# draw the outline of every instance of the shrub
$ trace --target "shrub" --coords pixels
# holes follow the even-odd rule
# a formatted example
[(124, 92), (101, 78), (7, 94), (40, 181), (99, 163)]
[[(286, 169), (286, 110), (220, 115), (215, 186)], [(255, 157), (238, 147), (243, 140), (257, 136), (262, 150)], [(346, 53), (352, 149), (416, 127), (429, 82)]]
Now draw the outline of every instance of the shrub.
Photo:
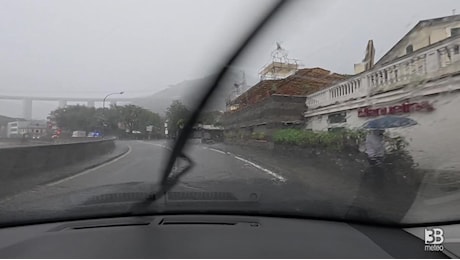
[(342, 150), (347, 147), (352, 147), (357, 149), (362, 140), (364, 140), (365, 135), (365, 131), (346, 130), (335, 132), (318, 132), (306, 131), (298, 129), (285, 129), (277, 131), (274, 135), (273, 139), (275, 143), (283, 144), (294, 145), (305, 147), (319, 147), (324, 148), (330, 150), (338, 151)]
[(264, 140), (265, 138), (265, 133), (263, 132), (254, 132), (251, 134), (251, 138), (253, 139), (260, 140)]

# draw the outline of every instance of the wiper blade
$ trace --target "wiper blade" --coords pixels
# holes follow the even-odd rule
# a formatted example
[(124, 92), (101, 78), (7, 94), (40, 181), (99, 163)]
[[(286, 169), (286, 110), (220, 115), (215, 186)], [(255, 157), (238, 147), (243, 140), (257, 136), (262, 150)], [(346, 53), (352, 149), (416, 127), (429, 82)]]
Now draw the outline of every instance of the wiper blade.
[[(193, 168), (194, 164), (193, 160), (192, 160), (186, 155), (182, 153), (177, 157), (179, 158), (175, 158), (174, 162), (177, 166), (175, 170), (171, 169), (166, 178), (163, 178), (160, 184), (160, 188), (159, 189), (155, 194), (155, 199), (159, 199), (174, 186), (176, 185), (181, 177), (191, 169)], [(183, 159), (187, 164), (182, 168), (178, 168), (180, 167), (179, 163), (181, 161), (178, 159)]]
[[(192, 168), (194, 164), (192, 160), (183, 153), (183, 151), (188, 139), (192, 134), (194, 125), (195, 125), (202, 111), (215, 92), (223, 78), (231, 67), (240, 56), (253, 39), (259, 34), (262, 29), (288, 2), (288, 0), (279, 0), (269, 11), (264, 17), (243, 40), (239, 46), (227, 60), (217, 74), (217, 75), (209, 86), (204, 91), (205, 94), (191, 114), (191, 115), (186, 122), (175, 143), (169, 158), (162, 173), (159, 190), (147, 198), (141, 205), (148, 204), (159, 199), (167, 192), (177, 184), (178, 180), (187, 172)], [(170, 175), (178, 158), (185, 159), (189, 164), (189, 165), (176, 174)]]

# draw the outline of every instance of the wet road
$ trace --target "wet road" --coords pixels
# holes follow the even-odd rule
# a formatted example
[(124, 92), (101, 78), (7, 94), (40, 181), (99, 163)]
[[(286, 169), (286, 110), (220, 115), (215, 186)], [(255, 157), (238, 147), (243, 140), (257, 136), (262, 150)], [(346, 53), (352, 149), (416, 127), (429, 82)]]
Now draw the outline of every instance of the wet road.
[[(6, 208), (15, 207), (19, 204), (32, 203), (39, 198), (46, 198), (65, 193), (104, 186), (131, 183), (158, 183), (160, 179), (162, 170), (170, 152), (169, 144), (165, 141), (118, 141), (117, 146), (128, 146), (130, 150), (122, 156), (93, 168), (68, 177), (49, 182), (7, 197), (0, 199), (0, 208)], [(194, 167), (180, 179), (181, 187), (203, 190), (208, 187), (230, 191), (235, 191), (243, 189), (255, 182), (269, 193), (273, 183), (278, 186), (286, 184), (287, 179), (280, 174), (244, 158), (243, 156), (224, 151), (200, 144), (193, 144), (187, 148), (186, 153), (195, 163)]]
[[(304, 212), (309, 215), (321, 217), (326, 216), (348, 217), (350, 206), (359, 203), (356, 207), (366, 209), (365, 217), (360, 210), (356, 213), (358, 218), (367, 217), (368, 209), (373, 209), (374, 213), (370, 212), (372, 219), (386, 214), (396, 221), (403, 217), (408, 208), (412, 203), (412, 197), (406, 201), (402, 199), (409, 196), (399, 194), (395, 199), (372, 198), (372, 190), (360, 189), (359, 171), (354, 173), (337, 171), (330, 172), (312, 165), (303, 159), (285, 158), (268, 154), (258, 154), (254, 151), (236, 151), (225, 145), (216, 145), (194, 144), (189, 146), (185, 153), (196, 163), (191, 171), (181, 178), (179, 188), (185, 191), (201, 191), (230, 192), (238, 196), (245, 197), (256, 192), (261, 200), (260, 206), (276, 210), (283, 208), (287, 212)], [(54, 208), (60, 209), (59, 205), (51, 201), (47, 202), (49, 197), (64, 198), (62, 194), (74, 191), (78, 192), (93, 188), (98, 188), (109, 185), (136, 183), (158, 183), (162, 169), (169, 154), (169, 145), (164, 141), (119, 141), (117, 145), (124, 145), (129, 147), (129, 151), (124, 155), (99, 166), (59, 180), (34, 187), (34, 188), (0, 200), (0, 210), (8, 210), (15, 213), (19, 204), (26, 209), (40, 208), (40, 201), (46, 202), (46, 209)], [(79, 202), (70, 200), (64, 206), (78, 205)], [(354, 212), (351, 217), (356, 217)], [(379, 194), (384, 197), (388, 195)]]
[[(70, 177), (46, 185), (72, 189), (131, 182), (159, 182), (160, 174), (169, 154), (169, 148), (167, 143), (163, 141), (148, 142), (146, 141), (130, 141), (128, 142), (121, 142), (128, 145), (131, 149), (126, 154), (119, 158), (100, 166)], [(285, 178), (259, 165), (253, 163), (239, 156), (199, 144), (191, 146), (186, 152), (196, 164), (194, 168), (183, 177), (182, 181), (204, 181), (214, 179), (218, 179), (224, 181), (228, 179), (237, 180), (239, 179), (244, 180), (256, 178), (266, 178), (275, 181), (284, 181)]]

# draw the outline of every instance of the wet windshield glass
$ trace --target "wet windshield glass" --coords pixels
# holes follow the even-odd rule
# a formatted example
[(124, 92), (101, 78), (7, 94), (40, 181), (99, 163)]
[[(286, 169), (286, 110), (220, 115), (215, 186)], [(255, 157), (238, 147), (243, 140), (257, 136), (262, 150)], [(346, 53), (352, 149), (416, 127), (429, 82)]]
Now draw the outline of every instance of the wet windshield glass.
[[(0, 224), (47, 219), (62, 219), (114, 214), (172, 212), (223, 212), (283, 215), (389, 224), (431, 223), (459, 220), (459, 143), (460, 120), (457, 114), (460, 62), (460, 17), (456, 10), (457, 1), (291, 1), (275, 13), (232, 64), (225, 64), (277, 2), (271, 1), (236, 1), (92, 1), (1, 1), (0, 6), (0, 56), (4, 62), (0, 63), (0, 178), (4, 186), (0, 191)], [(170, 178), (161, 181), (169, 157), (181, 135), (187, 136), (187, 146), (176, 151), (180, 157), (171, 164)], [(202, 110), (195, 110), (211, 88), (214, 92)], [(158, 192), (166, 196), (161, 200), (154, 200)]]

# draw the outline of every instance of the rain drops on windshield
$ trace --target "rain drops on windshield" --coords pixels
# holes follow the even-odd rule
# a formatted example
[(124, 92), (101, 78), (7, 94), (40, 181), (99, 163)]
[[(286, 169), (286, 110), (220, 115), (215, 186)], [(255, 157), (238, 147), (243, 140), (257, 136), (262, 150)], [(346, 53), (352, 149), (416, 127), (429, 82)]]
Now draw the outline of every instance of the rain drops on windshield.
[[(0, 66), (0, 178), (4, 186), (0, 191), (0, 223), (101, 214), (132, 213), (134, 209), (144, 212), (254, 212), (260, 214), (279, 214), (391, 224), (430, 223), (459, 220), (460, 122), (457, 112), (460, 98), (460, 14), (456, 13), (457, 0), (406, 1), (297, 1), (287, 4), (254, 35), (250, 34), (275, 1), (202, 1), (98, 1), (82, 4), (78, 1), (31, 1), (25, 10), (23, 1), (6, 0), (0, 3), (0, 55), (3, 61)], [(232, 64), (225, 64), (249, 35), (254, 36)], [(197, 106), (212, 88), (211, 98), (200, 111)]]

